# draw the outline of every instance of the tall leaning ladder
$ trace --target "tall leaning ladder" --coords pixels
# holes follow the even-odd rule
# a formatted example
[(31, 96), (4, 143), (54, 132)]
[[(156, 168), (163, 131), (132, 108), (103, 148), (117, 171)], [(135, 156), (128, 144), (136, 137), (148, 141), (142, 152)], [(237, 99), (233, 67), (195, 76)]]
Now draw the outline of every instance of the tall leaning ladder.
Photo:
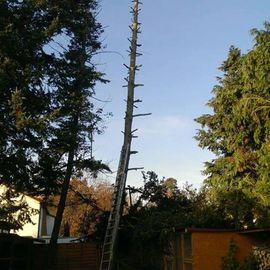
[(136, 71), (138, 71), (141, 66), (136, 65), (136, 58), (142, 54), (137, 52), (137, 48), (141, 46), (137, 41), (138, 34), (140, 33), (140, 23), (138, 22), (139, 6), (141, 3), (137, 0), (133, 0), (133, 7), (130, 9), (133, 16), (131, 28), (132, 33), (132, 37), (130, 41), (129, 56), (130, 54), (130, 66), (124, 65), (128, 70), (128, 77), (125, 79), (128, 84), (123, 87), (127, 87), (128, 90), (126, 104), (125, 122), (124, 131), (124, 140), (120, 155), (120, 158), (116, 178), (112, 203), (112, 207), (108, 221), (102, 252), (100, 270), (112, 270), (114, 266), (114, 257), (119, 225), (123, 209), (123, 200), (128, 170), (132, 170), (143, 169), (143, 168), (129, 168), (130, 155), (138, 153), (135, 151), (131, 151), (131, 146), (132, 138), (135, 138), (134, 133), (137, 130), (132, 130), (132, 124), (134, 117), (150, 115), (150, 113), (142, 114), (134, 114), (134, 108), (137, 108), (135, 104), (142, 101), (138, 99), (134, 100), (134, 91), (136, 87), (143, 86), (142, 84), (135, 84), (135, 79)]

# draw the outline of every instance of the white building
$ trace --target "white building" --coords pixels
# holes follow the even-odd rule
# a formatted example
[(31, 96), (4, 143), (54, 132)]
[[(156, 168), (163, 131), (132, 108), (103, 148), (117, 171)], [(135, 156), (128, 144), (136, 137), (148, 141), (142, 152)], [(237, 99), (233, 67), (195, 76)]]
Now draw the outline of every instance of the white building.
[[(26, 195), (21, 195), (23, 200), (25, 200), (30, 208), (37, 210), (37, 213), (32, 215), (31, 219), (33, 223), (28, 223), (23, 226), (23, 228), (15, 232), (13, 231), (10, 232), (15, 233), (21, 236), (26, 236), (36, 238), (49, 238), (52, 232), (55, 217), (56, 211), (56, 207), (52, 205), (48, 205), (44, 200), (37, 197), (33, 197)], [(0, 185), (0, 193), (4, 193), (7, 189), (7, 187), (3, 185)]]

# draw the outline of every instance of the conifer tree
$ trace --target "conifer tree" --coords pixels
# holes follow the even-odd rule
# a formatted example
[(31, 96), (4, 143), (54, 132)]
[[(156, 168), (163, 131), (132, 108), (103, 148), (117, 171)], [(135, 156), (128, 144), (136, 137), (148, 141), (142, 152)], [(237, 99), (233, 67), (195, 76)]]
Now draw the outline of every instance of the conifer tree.
[(44, 52), (44, 46), (52, 39), (53, 32), (47, 31), (50, 26), (52, 19), (42, 5), (42, 1), (14, 1), (7, 0), (0, 3), (0, 117), (0, 181), (13, 188), (19, 191), (23, 191), (27, 190), (33, 192), (40, 190), (39, 187), (43, 185), (36, 173), (38, 167), (37, 158), (42, 150), (43, 144), (43, 139), (47, 132), (45, 128), (46, 122), (44, 117), (49, 110), (50, 102), (50, 95), (44, 88), (44, 79), (51, 61), (52, 57)]
[[(7, 0), (0, 3), (0, 132), (0, 181), (15, 190), (48, 195), (62, 191), (62, 199), (60, 203), (60, 210), (57, 220), (61, 223), (61, 215), (65, 202), (65, 194), (69, 184), (70, 176), (86, 170), (94, 171), (103, 170), (110, 170), (107, 166), (89, 156), (89, 134), (100, 131), (98, 124), (102, 119), (102, 110), (96, 109), (90, 99), (95, 93), (94, 88), (96, 81), (107, 82), (102, 79), (102, 74), (96, 71), (95, 66), (92, 62), (92, 57), (101, 47), (99, 37), (102, 31), (101, 25), (96, 22), (97, 2), (88, 0), (76, 1), (25, 1)], [(62, 50), (57, 51), (53, 50), (56, 43)], [(54, 233), (54, 239), (58, 237), (58, 228)]]
[(99, 161), (94, 160), (90, 153), (90, 137), (93, 132), (99, 132), (98, 124), (102, 119), (102, 110), (94, 108), (91, 98), (95, 93), (94, 87), (97, 81), (106, 82), (103, 78), (103, 74), (97, 71), (92, 59), (94, 54), (102, 47), (99, 38), (102, 31), (102, 27), (96, 20), (96, 14), (98, 6), (96, 0), (81, 0), (79, 1), (64, 1), (58, 4), (59, 23), (62, 23), (61, 33), (68, 41), (66, 48), (57, 60), (51, 75), (50, 79), (54, 89), (52, 106), (55, 113), (50, 129), (52, 135), (47, 142), (48, 147), (45, 150), (59, 158), (58, 163), (63, 169), (61, 194), (55, 221), (50, 243), (50, 255), (48, 261), (48, 270), (52, 265), (59, 233), (68, 190), (71, 177), (83, 170), (97, 171), (110, 169)]
[(270, 25), (266, 22), (264, 30), (251, 30), (255, 41), (254, 48), (245, 54), (241, 54), (240, 50), (234, 47), (230, 48), (229, 55), (220, 68), (223, 73), (222, 77), (218, 79), (218, 85), (213, 88), (213, 98), (208, 102), (208, 106), (214, 110), (212, 114), (203, 115), (195, 120), (203, 126), (197, 133), (197, 139), (201, 147), (206, 148), (213, 152), (216, 156), (211, 162), (207, 162), (205, 172), (207, 176), (205, 184), (214, 200), (219, 204), (223, 204), (227, 211), (227, 215), (233, 218), (236, 229), (246, 225), (252, 226), (259, 225), (269, 220), (269, 214), (267, 208), (270, 204), (269, 189), (270, 185), (269, 170), (269, 147), (270, 123), (269, 119), (270, 83), (269, 69), (270, 65)]

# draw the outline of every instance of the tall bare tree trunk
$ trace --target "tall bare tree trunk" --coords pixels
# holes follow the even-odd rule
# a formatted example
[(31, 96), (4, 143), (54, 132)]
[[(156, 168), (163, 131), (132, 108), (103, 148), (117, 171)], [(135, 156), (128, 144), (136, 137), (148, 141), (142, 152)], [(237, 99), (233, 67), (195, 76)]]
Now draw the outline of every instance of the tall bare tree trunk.
[[(131, 144), (133, 135), (136, 130), (132, 130), (132, 126), (134, 117), (147, 115), (149, 114), (140, 114), (134, 115), (134, 111), (135, 103), (142, 101), (140, 100), (134, 100), (134, 91), (137, 86), (143, 86), (139, 84), (135, 84), (135, 78), (136, 72), (139, 68), (136, 63), (136, 59), (139, 54), (137, 53), (137, 49), (140, 45), (137, 43), (138, 35), (140, 29), (138, 21), (139, 8), (140, 0), (133, 0), (134, 5), (132, 9), (133, 18), (131, 27), (132, 33), (130, 49), (130, 61), (129, 66), (125, 65), (128, 70), (128, 78), (125, 80), (129, 83), (124, 87), (128, 87), (124, 129), (124, 139), (121, 151), (115, 185), (115, 189), (113, 198), (112, 209), (110, 214), (103, 246), (102, 257), (100, 268), (100, 270), (110, 270), (114, 269), (115, 263), (115, 252), (118, 233), (118, 229), (123, 209), (123, 204), (125, 187), (129, 165), (130, 155), (136, 153), (136, 151), (131, 151)], [(140, 168), (132, 168), (136, 170)]]

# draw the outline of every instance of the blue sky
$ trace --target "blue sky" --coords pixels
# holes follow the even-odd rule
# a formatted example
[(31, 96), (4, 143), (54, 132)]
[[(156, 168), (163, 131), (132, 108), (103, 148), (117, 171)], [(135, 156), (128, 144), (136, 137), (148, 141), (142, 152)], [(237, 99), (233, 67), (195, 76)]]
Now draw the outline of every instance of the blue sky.
[[(200, 186), (204, 178), (201, 172), (203, 168), (203, 163), (213, 158), (212, 154), (198, 147), (194, 137), (199, 126), (194, 122), (194, 118), (210, 111), (206, 104), (211, 97), (211, 91), (216, 82), (216, 76), (221, 75), (218, 68), (225, 59), (230, 45), (235, 45), (245, 52), (252, 47), (252, 38), (250, 34), (250, 28), (263, 28), (263, 22), (270, 19), (270, 0), (142, 0), (143, 4), (140, 19), (142, 26), (142, 33), (139, 37), (139, 41), (142, 45), (141, 51), (145, 54), (137, 60), (143, 67), (137, 77), (137, 82), (146, 85), (136, 90), (136, 97), (143, 100), (137, 111), (139, 113), (152, 112), (150, 117), (135, 119), (134, 128), (138, 128), (139, 138), (133, 141), (133, 149), (140, 152), (136, 155), (132, 155), (131, 162), (131, 167), (143, 167), (147, 170), (153, 170), (161, 177), (173, 177), (177, 179), (179, 185), (187, 181), (196, 187)], [(121, 132), (123, 128), (124, 120), (126, 89), (122, 87), (126, 73), (123, 63), (128, 64), (129, 59), (126, 51), (129, 45), (127, 39), (130, 35), (129, 25), (131, 21), (131, 15), (128, 11), (132, 0), (103, 0), (99, 3), (101, 7), (99, 18), (105, 29), (102, 39), (108, 53), (99, 54), (95, 60), (98, 65), (99, 70), (103, 71), (111, 82), (106, 85), (97, 85), (96, 92), (99, 99), (111, 101), (104, 103), (97, 103), (108, 112), (112, 112), (114, 116), (105, 122), (107, 126), (104, 135), (95, 137), (94, 154), (97, 158), (109, 163), (112, 169), (116, 171), (123, 138)], [(131, 172), (128, 177), (128, 184), (137, 186), (141, 184), (141, 172)], [(113, 182), (115, 175), (111, 175), (108, 179)]]

